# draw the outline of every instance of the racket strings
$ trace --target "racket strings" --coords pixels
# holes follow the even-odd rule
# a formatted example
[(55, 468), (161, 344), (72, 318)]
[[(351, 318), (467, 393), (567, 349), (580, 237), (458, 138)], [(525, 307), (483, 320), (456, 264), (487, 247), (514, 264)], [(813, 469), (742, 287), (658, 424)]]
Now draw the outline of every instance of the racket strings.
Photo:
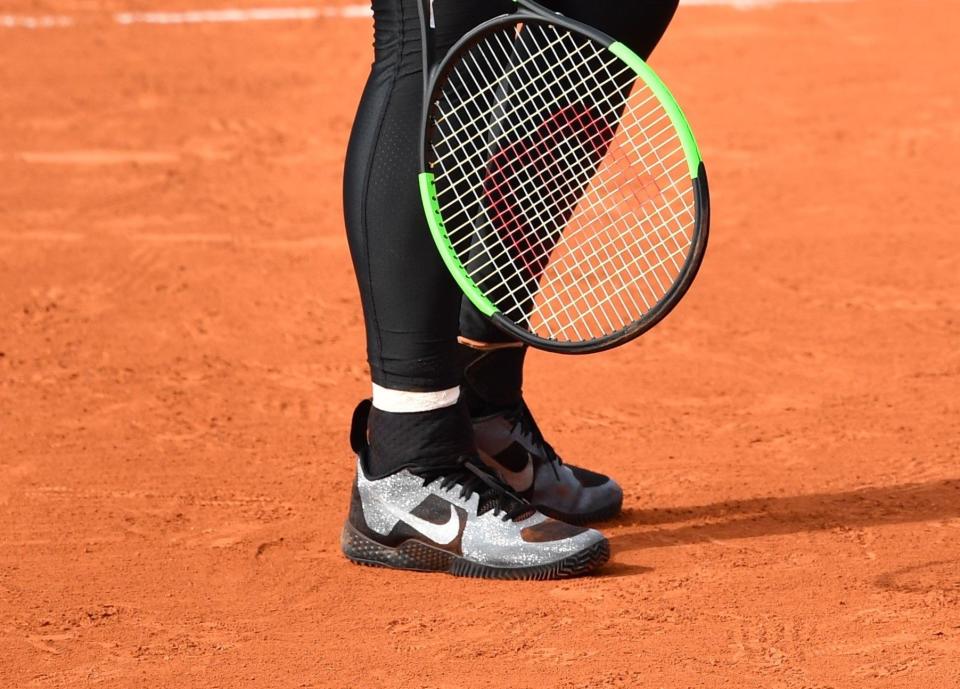
[[(553, 334), (555, 325), (566, 319), (576, 334), (576, 326), (599, 314), (603, 316), (608, 325), (614, 321), (620, 328), (629, 325), (631, 312), (624, 311), (624, 296), (637, 309), (636, 296), (643, 302), (647, 311), (657, 299), (668, 291), (673, 280), (665, 281), (658, 271), (671, 261), (676, 274), (681, 270), (675, 259), (688, 251), (686, 240), (682, 244), (676, 240), (681, 236), (685, 239), (693, 223), (679, 225), (675, 231), (664, 234), (663, 229), (670, 223), (666, 218), (658, 225), (643, 230), (643, 223), (633, 214), (633, 223), (621, 221), (620, 232), (613, 234), (618, 224), (613, 220), (605, 227), (603, 235), (576, 246), (574, 233), (561, 239), (575, 245), (567, 255), (550, 265), (552, 273), (539, 288), (542, 293), (551, 293), (551, 300), (544, 302), (542, 324)], [(588, 294), (583, 288), (583, 284), (593, 278), (600, 278)], [(643, 281), (645, 290), (626, 280), (627, 273), (636, 281)], [(621, 309), (604, 308), (613, 305), (616, 297), (621, 301)], [(673, 251), (668, 246), (671, 239), (678, 246)], [(625, 240), (630, 236), (635, 236), (633, 243)], [(651, 242), (651, 237), (658, 237), (660, 241)], [(656, 262), (651, 261), (651, 255), (657, 256)], [(605, 214), (610, 216), (612, 211), (606, 210)], [(678, 219), (674, 213), (670, 219)]]
[(690, 249), (695, 218), (683, 147), (668, 115), (653, 92), (626, 65), (592, 40), (550, 24), (527, 23), (488, 34), (468, 49), (448, 75), (432, 110), (433, 128), (428, 159), (435, 176), (439, 202), (448, 238), (468, 274), (505, 316), (542, 336), (558, 340), (590, 340), (629, 326), (660, 302), (676, 282)]
[[(591, 168), (592, 166), (593, 160), (592, 162), (591, 160)], [(599, 137), (599, 134), (598, 135)]]
[[(521, 136), (520, 127), (529, 125), (535, 119), (525, 111), (524, 119), (514, 124), (511, 129), (501, 132), (502, 136), (512, 135)], [(543, 103), (541, 109), (546, 110), (552, 107), (560, 107), (561, 99), (575, 93), (576, 87), (571, 87), (556, 95), (551, 101)], [(464, 147), (471, 146), (474, 150), (468, 153), (484, 155), (486, 148), (478, 144), (477, 139), (483, 137), (468, 137), (462, 142)], [(470, 155), (462, 158), (460, 163), (453, 166), (452, 170), (442, 172), (436, 177), (441, 178), (445, 175), (461, 172), (467, 168)], [(604, 114), (612, 117), (611, 125), (616, 123), (616, 110), (622, 106), (623, 101), (617, 104), (613, 104)], [(432, 161), (435, 166), (442, 163), (446, 157), (456, 154), (462, 154), (465, 150), (453, 148), (450, 152)], [(476, 126), (482, 123), (488, 113), (477, 116), (474, 120), (464, 126)], [(614, 84), (612, 77), (597, 86), (605, 88)], [(547, 91), (546, 87), (540, 91), (530, 94), (530, 98), (540, 97)], [(628, 67), (624, 67), (614, 77), (632, 73)], [(449, 139), (453, 139), (455, 132), (447, 132), (443, 135)], [(448, 117), (444, 115), (443, 119), (438, 121), (438, 127)], [(522, 100), (516, 108), (524, 107)], [(463, 71), (472, 72), (468, 67)], [(536, 83), (531, 76), (531, 84)], [(611, 100), (605, 96), (604, 100)]]
[[(592, 259), (597, 258), (601, 248), (604, 251), (608, 260), (612, 258), (609, 253), (607, 247), (602, 246), (593, 253), (583, 258)], [(591, 205), (585, 209), (589, 210), (598, 205), (602, 205), (603, 202), (609, 200), (609, 196), (612, 192), (605, 197), (601, 197), (591, 202)], [(645, 304), (649, 309), (650, 305), (645, 299)], [(666, 288), (661, 284), (661, 289), (663, 292)], [(566, 209), (560, 209), (560, 214)], [(538, 220), (544, 219), (538, 216)], [(674, 267), (679, 269), (679, 265)], [(635, 300), (632, 304), (636, 305)], [(531, 248), (537, 248), (536, 246)], [(615, 177), (620, 175), (615, 175)], [(541, 240), (542, 245), (543, 240)]]
[[(600, 242), (591, 239), (592, 253), (588, 249), (583, 251), (579, 261), (572, 263), (562, 259), (553, 264), (556, 274), (543, 282), (540, 288), (541, 292), (557, 291), (551, 304), (571, 304), (563, 310), (554, 309), (554, 313), (544, 319), (547, 326), (569, 316), (571, 325), (581, 324), (597, 312), (606, 312), (614, 297), (635, 291), (649, 308), (652, 300), (662, 297), (669, 289), (681, 268), (676, 259), (687, 253), (690, 239), (688, 232), (692, 230), (695, 220), (689, 208), (684, 206), (679, 213), (673, 208), (664, 215), (665, 206), (657, 206), (646, 223), (631, 213), (632, 222), (621, 222), (619, 230), (614, 236), (612, 231), (618, 228), (617, 222), (610, 222), (605, 228), (605, 233)], [(556, 297), (568, 297), (573, 286), (583, 283), (573, 280), (584, 264), (592, 266), (584, 277), (596, 276), (601, 272), (607, 273), (607, 277), (594, 287), (594, 295), (601, 297), (587, 309), (578, 308), (578, 302)], [(601, 246), (608, 257), (606, 262), (596, 262), (599, 250)], [(566, 234), (563, 240), (577, 240), (575, 232)], [(631, 275), (636, 283), (628, 283), (623, 280), (623, 275)], [(670, 262), (673, 272), (664, 274), (662, 269)], [(618, 280), (622, 283), (620, 287), (608, 292)], [(603, 211), (608, 217), (612, 215), (612, 209), (608, 207)], [(635, 288), (641, 280), (647, 289)], [(619, 247), (611, 257), (610, 246)], [(673, 181), (669, 186), (678, 192)], [(679, 167), (686, 161), (680, 161), (675, 167)], [(651, 278), (656, 282), (656, 286), (650, 283)]]
[(572, 129), (576, 136), (575, 142), (587, 150), (594, 166), (602, 158), (611, 135), (609, 127), (592, 116), (591, 111), (572, 106), (557, 113), (544, 124), (548, 132), (539, 140), (528, 146), (521, 140), (498, 152), (490, 162), (484, 181), (484, 192), (492, 211), (490, 220), (512, 244), (511, 252), (527, 274), (533, 278), (539, 277), (548, 257), (535, 249), (544, 241), (553, 241), (552, 235), (547, 234), (536, 240), (523, 231), (527, 224), (524, 219), (530, 213), (521, 213), (514, 201), (508, 181), (511, 176), (516, 176), (518, 166), (528, 171), (532, 165), (524, 162), (530, 159), (542, 161), (549, 155), (549, 163), (536, 166), (530, 180), (538, 184), (539, 198), (530, 200), (530, 205), (537, 210), (537, 217), (551, 207), (571, 208), (579, 198), (580, 189), (569, 184), (563, 179), (556, 151), (566, 151), (573, 143), (564, 136)]
[[(543, 216), (542, 213), (532, 217), (533, 220), (549, 223), (564, 215), (579, 203), (583, 212), (594, 210), (608, 200), (614, 192), (612, 191), (605, 196), (591, 199), (587, 205), (582, 204), (582, 199), (578, 198), (574, 200), (566, 206), (561, 206), (555, 209), (552, 215)], [(571, 161), (570, 164), (571, 169), (577, 169), (587, 171), (583, 164), (583, 159), (575, 161)], [(572, 190), (575, 186), (579, 189), (579, 184), (576, 184), (576, 180), (571, 180), (561, 191), (569, 189)], [(623, 175), (619, 172), (613, 174), (607, 182), (612, 182)], [(454, 245), (455, 247), (470, 239), (466, 238)], [(490, 225), (496, 219), (496, 215), (490, 219)], [(532, 248), (541, 248), (536, 246)]]
[[(596, 132), (580, 138), (586, 151), (584, 155), (569, 161), (576, 171), (585, 173), (595, 167), (593, 159), (596, 150), (601, 148), (605, 149), (608, 143), (607, 134), (610, 128), (594, 127)], [(531, 159), (521, 167), (514, 170), (516, 175), (524, 174), (531, 175), (541, 172), (539, 167), (551, 153), (550, 149), (545, 149), (536, 157)], [(574, 176), (569, 176), (565, 184), (570, 187), (578, 185), (582, 180)], [(523, 192), (523, 187), (519, 186), (508, 191), (508, 195), (515, 197)], [(481, 208), (477, 214), (470, 218), (468, 222), (474, 222), (483, 215), (485, 209)], [(506, 179), (500, 186), (506, 186)], [(587, 161), (591, 164), (584, 165)], [(590, 111), (584, 111), (585, 115)]]
[[(453, 116), (458, 116), (460, 128), (446, 133), (447, 138), (454, 139), (460, 136), (469, 128), (495, 129), (505, 118), (518, 114), (519, 108), (529, 108), (529, 100), (542, 97), (548, 93), (554, 98), (549, 102), (544, 101), (541, 107), (545, 108), (557, 105), (561, 99), (575, 93), (577, 84), (570, 85), (565, 90), (555, 93), (557, 83), (549, 80), (563, 75), (556, 71), (562, 69), (561, 60), (546, 66), (544, 73), (531, 73), (527, 67), (533, 58), (521, 60), (520, 65), (497, 79), (494, 85), (501, 88), (512, 86), (513, 77), (521, 76), (525, 79), (519, 83), (520, 90), (514, 96), (524, 96), (523, 91), (542, 84), (542, 88), (528, 92), (526, 99), (514, 97), (511, 110), (503, 109), (503, 101), (497, 99), (497, 91), (490, 92), (490, 86), (480, 86), (486, 74), (504, 68), (495, 54), (491, 56), (496, 65), (491, 65), (488, 56), (492, 51), (483, 44), (478, 44), (476, 51), (467, 54), (455, 74), (460, 78), (462, 88), (476, 88), (477, 92), (448, 111), (442, 112), (435, 122), (439, 125)], [(488, 118), (494, 113), (490, 110), (481, 109), (466, 120), (459, 116), (463, 106), (475, 104), (480, 93), (491, 96), (492, 102), (499, 110), (492, 125)], [(505, 130), (503, 134), (516, 134), (518, 129), (532, 125), (528, 116), (514, 120), (511, 130)], [(583, 57), (584, 46), (574, 47), (567, 60)], [(632, 74), (632, 70), (614, 58), (610, 63), (621, 65), (620, 75)], [(448, 157), (458, 152), (454, 150), (436, 158), (435, 163), (442, 163)], [(564, 35), (550, 45), (563, 43), (568, 36)], [(455, 96), (456, 92), (452, 93), (444, 92), (441, 97)], [(485, 61), (482, 65), (477, 60), (478, 55)], [(465, 77), (470, 77), (472, 83), (467, 85)], [(522, 67), (524, 74), (517, 74)], [(498, 45), (498, 49), (503, 49), (503, 45)]]
[[(447, 112), (445, 116), (451, 116), (475, 103), (480, 96), (486, 97), (491, 95), (495, 100), (497, 90), (511, 80), (521, 69), (525, 69), (527, 64), (541, 56), (537, 54), (533, 54), (517, 62), (515, 66), (505, 70), (501, 68), (499, 76), (491, 80), (483, 80), (491, 82), (485, 85), (478, 84), (478, 88), (468, 97), (463, 99)], [(472, 60), (477, 67), (476, 53), (468, 53), (465, 58)], [(563, 41), (564, 36), (560, 36), (554, 40), (559, 43)], [(498, 44), (502, 42), (502, 37), (497, 33)], [(465, 125), (477, 123), (468, 121)], [(454, 136), (461, 132), (453, 132)], [(483, 44), (478, 44), (482, 49)], [(493, 59), (497, 59), (495, 53)], [(483, 54), (485, 60), (487, 55)]]
[[(477, 212), (467, 222), (474, 222), (486, 213), (486, 209), (479, 204), (472, 204), (466, 203), (460, 194), (454, 194), (452, 198), (442, 209), (459, 203), (462, 209), (449, 218), (451, 222), (459, 215), (471, 208)], [(589, 158), (593, 158), (592, 154), (578, 160), (572, 161), (567, 157), (570, 168), (589, 174), (595, 169), (596, 160), (590, 160), (588, 165), (583, 163)], [(567, 175), (568, 181), (562, 186), (555, 189), (555, 194), (582, 189), (583, 182), (573, 176)], [(532, 160), (516, 173), (537, 171), (536, 165), (542, 162), (544, 158), (549, 152), (548, 147), (541, 147), (547, 149), (540, 155)], [(597, 132), (588, 138), (588, 142), (595, 147), (605, 146), (607, 142), (603, 130), (598, 128)], [(547, 222), (553, 222), (558, 217), (568, 213), (577, 200), (575, 196), (567, 206), (561, 206), (552, 217), (546, 218)], [(622, 97), (619, 103), (614, 104), (604, 113), (605, 117), (621, 109), (624, 102)], [(523, 187), (508, 192), (507, 197), (514, 196), (521, 191)], [(493, 214), (486, 224), (491, 225), (497, 220), (498, 216)], [(532, 246), (531, 250), (537, 249), (547, 238), (542, 238), (540, 242)], [(455, 243), (455, 247), (471, 239), (469, 236)], [(534, 219), (541, 223), (546, 219), (538, 214)], [(502, 256), (493, 256), (491, 260), (499, 260)], [(630, 71), (625, 69), (620, 72)], [(608, 86), (605, 82), (602, 86)], [(503, 186), (502, 182), (498, 188)]]

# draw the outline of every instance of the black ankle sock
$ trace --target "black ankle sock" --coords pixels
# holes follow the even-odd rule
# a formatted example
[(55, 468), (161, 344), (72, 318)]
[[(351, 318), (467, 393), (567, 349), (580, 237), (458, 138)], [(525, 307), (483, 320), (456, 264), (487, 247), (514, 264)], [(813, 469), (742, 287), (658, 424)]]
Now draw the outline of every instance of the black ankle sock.
[(466, 402), (470, 415), (476, 417), (490, 415), (517, 406), (522, 400), (523, 367), (527, 346), (512, 347), (489, 350), (481, 350), (461, 344), (461, 350), (465, 359), (461, 396)]
[(406, 466), (426, 466), (448, 462), (463, 454), (474, 453), (473, 433), (468, 411), (463, 399), (456, 405), (426, 412), (393, 413), (371, 408), (369, 420), (369, 469), (376, 476), (386, 476)]

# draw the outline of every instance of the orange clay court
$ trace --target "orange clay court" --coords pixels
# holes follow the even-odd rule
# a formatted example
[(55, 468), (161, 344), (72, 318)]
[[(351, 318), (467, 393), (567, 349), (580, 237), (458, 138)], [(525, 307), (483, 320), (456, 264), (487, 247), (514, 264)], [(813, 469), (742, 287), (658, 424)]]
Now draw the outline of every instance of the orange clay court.
[[(51, 26), (0, 26), (0, 687), (505, 688), (951, 689), (960, 686), (960, 200), (955, 169), (960, 148), (960, 75), (955, 56), (960, 4), (952, 0), (858, 0), (742, 8), (684, 5), (652, 60), (690, 116), (710, 170), (715, 224), (702, 273), (681, 305), (661, 326), (623, 349), (580, 359), (534, 353), (525, 390), (563, 457), (615, 476), (627, 491), (624, 515), (603, 525), (614, 554), (597, 576), (561, 583), (492, 582), (355, 567), (341, 556), (338, 543), (354, 467), (346, 437), (352, 405), (369, 392), (359, 302), (342, 226), (340, 177), (346, 138), (371, 55), (371, 21), (319, 5), (327, 16), (229, 23), (119, 24), (114, 11), (216, 9), (213, 3), (6, 0), (2, 15), (47, 18)], [(237, 0), (231, 7), (265, 7), (264, 0)]]

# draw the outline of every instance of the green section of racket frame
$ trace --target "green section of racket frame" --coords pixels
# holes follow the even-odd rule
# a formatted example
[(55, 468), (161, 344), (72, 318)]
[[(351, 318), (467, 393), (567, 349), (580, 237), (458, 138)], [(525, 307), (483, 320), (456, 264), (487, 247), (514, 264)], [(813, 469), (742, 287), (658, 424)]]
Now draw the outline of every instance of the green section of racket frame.
[(446, 232), (441, 214), (437, 197), (433, 174), (425, 172), (419, 175), (419, 184), (421, 197), (431, 234), (444, 262), (461, 289), (475, 306), (485, 315), (489, 317), (498, 311), (497, 307), (487, 298), (471, 278), (462, 264)]
[(607, 49), (618, 57), (635, 71), (640, 79), (651, 89), (666, 111), (681, 141), (690, 173), (691, 179), (696, 179), (699, 173), (701, 158), (700, 152), (686, 117), (667, 87), (657, 74), (635, 53), (623, 43), (614, 42)]

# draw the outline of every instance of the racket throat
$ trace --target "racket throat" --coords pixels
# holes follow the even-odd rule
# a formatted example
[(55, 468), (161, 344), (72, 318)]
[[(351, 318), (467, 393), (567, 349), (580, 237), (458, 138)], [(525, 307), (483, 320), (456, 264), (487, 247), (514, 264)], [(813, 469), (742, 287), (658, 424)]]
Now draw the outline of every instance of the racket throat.
[(434, 0), (419, 0), (418, 9), (421, 37), (423, 84), (423, 96), (425, 108), (428, 99), (433, 67), (435, 63), (435, 49), (433, 36), (436, 25), (434, 9)]

